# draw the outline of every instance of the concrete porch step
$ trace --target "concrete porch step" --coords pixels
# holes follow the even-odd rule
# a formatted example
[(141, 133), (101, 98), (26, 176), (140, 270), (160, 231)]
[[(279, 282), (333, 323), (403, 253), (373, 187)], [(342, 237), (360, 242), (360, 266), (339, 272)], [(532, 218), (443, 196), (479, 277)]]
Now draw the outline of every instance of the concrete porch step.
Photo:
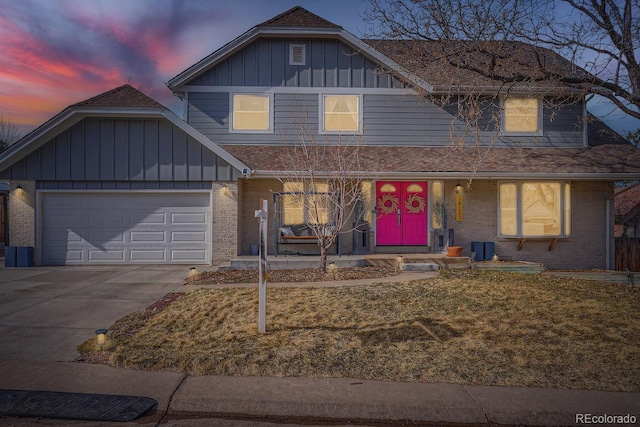
[(424, 263), (413, 262), (411, 263), (404, 263), (400, 264), (400, 271), (405, 272), (410, 272), (431, 271), (435, 271), (439, 270), (440, 266), (436, 263)]

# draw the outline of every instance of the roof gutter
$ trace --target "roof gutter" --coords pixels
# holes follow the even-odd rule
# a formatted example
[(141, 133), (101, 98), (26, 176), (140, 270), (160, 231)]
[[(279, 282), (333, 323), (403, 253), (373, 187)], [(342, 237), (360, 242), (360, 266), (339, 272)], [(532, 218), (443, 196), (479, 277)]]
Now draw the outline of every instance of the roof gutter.
[[(605, 181), (613, 181), (629, 179), (637, 179), (640, 175), (639, 173), (542, 173), (494, 172), (381, 172), (373, 171), (369, 172), (359, 171), (354, 171), (346, 175), (355, 178), (364, 178), (374, 180), (415, 180), (422, 179), (426, 180), (445, 179), (469, 179), (492, 180), (505, 180), (510, 179), (525, 180), (523, 179), (544, 181), (557, 180)], [(299, 172), (268, 170), (256, 170), (253, 176), (256, 178), (270, 178), (297, 175), (302, 177), (304, 172)], [(321, 178), (328, 178), (335, 177), (335, 173), (328, 171), (314, 173), (314, 177)]]

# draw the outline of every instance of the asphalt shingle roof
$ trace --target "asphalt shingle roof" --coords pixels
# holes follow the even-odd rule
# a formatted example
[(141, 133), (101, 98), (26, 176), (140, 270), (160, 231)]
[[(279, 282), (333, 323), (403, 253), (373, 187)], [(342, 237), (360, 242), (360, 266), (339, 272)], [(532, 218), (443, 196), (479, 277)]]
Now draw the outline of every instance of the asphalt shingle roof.
[(258, 25), (258, 27), (294, 27), (317, 28), (343, 28), (318, 16), (299, 6), (296, 6)]
[(448, 40), (440, 41), (410, 40), (376, 40), (364, 39), (363, 41), (401, 66), (430, 84), (438, 90), (454, 90), (459, 87), (466, 88), (505, 88), (514, 84), (526, 85), (527, 89), (537, 88), (557, 90), (569, 86), (559, 81), (563, 78), (585, 72), (556, 53), (547, 49), (520, 42), (468, 42)]
[(102, 108), (156, 108), (165, 109), (165, 107), (161, 104), (139, 91), (128, 84), (115, 88), (88, 99), (74, 104), (69, 107), (77, 107)]
[[(628, 144), (605, 144), (590, 148), (522, 148), (500, 147), (400, 147), (358, 146), (361, 168), (365, 171), (373, 173), (398, 172), (411, 173), (415, 172), (434, 173), (505, 174), (509, 173), (528, 174), (604, 174), (619, 173), (640, 175), (640, 150)], [(267, 171), (281, 171), (290, 148), (284, 146), (246, 145), (225, 145), (221, 147), (253, 169)]]

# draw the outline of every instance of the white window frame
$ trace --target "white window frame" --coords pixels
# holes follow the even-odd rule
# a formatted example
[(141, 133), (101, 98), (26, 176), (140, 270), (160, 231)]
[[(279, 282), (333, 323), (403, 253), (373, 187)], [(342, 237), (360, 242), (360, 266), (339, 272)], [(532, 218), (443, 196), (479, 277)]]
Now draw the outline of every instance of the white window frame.
[[(274, 120), (273, 105), (273, 93), (238, 92), (232, 92), (230, 95), (229, 107), (230, 105), (229, 119), (229, 133), (252, 133), (256, 134), (273, 133), (273, 124)], [(235, 99), (236, 95), (241, 96), (256, 96), (268, 98), (268, 129), (234, 129), (235, 111)]]
[[(501, 101), (501, 131), (503, 135), (514, 136), (543, 136), (543, 106), (542, 99), (538, 98), (521, 96), (513, 96), (509, 98), (503, 98)], [(508, 100), (536, 100), (538, 108), (537, 115), (537, 129), (534, 131), (527, 131), (523, 132), (511, 131), (506, 131), (506, 104)]]
[[(560, 181), (527, 180), (525, 181), (499, 181), (497, 188), (497, 236), (501, 238), (536, 239), (570, 238), (572, 225), (572, 198), (571, 183), (568, 181)], [(524, 235), (523, 230), (523, 200), (522, 189), (524, 184), (560, 184), (560, 226), (561, 232), (557, 235)], [(516, 186), (516, 234), (512, 235), (502, 234), (502, 219), (501, 214), (502, 210), (501, 203), (501, 189), (503, 184), (511, 184)], [(569, 187), (569, 193), (568, 198), (565, 189)], [(569, 206), (567, 206), (567, 197), (569, 201)], [(567, 213), (569, 217), (567, 222)]]
[[(306, 44), (298, 43), (293, 43), (289, 45), (289, 65), (298, 66), (302, 66), (306, 65)], [(301, 49), (302, 51), (302, 60), (300, 61), (295, 61), (294, 58), (294, 53), (295, 49)]]
[[(328, 93), (324, 93), (320, 95), (319, 118), (319, 134), (332, 134), (336, 135), (339, 134), (358, 135), (362, 134), (363, 126), (363, 95), (361, 94)], [(328, 96), (357, 97), (358, 101), (358, 109), (357, 116), (358, 129), (354, 131), (328, 130), (325, 129), (325, 98)]]

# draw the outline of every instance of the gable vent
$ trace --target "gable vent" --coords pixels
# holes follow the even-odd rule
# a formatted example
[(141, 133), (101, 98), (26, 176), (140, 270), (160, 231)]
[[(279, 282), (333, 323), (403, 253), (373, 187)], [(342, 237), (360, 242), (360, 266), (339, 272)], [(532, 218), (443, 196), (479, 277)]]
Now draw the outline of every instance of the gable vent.
[(289, 51), (289, 65), (305, 65), (306, 61), (306, 44), (291, 44)]

